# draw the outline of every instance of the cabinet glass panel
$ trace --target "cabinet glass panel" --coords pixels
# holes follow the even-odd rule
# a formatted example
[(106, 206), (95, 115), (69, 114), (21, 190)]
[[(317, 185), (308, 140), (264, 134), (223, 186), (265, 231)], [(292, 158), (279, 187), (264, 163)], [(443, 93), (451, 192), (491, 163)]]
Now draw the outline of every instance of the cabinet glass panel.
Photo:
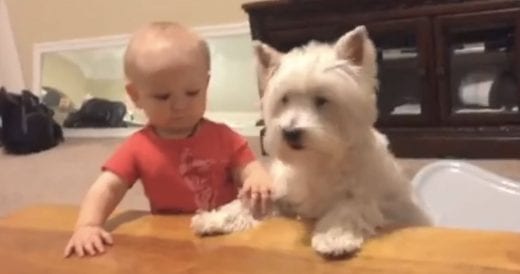
[(378, 107), (381, 115), (385, 116), (404, 115), (421, 115), (421, 96), (420, 92), (423, 86), (424, 70), (420, 68), (419, 50), (417, 44), (417, 36), (413, 33), (388, 32), (383, 35), (379, 34), (373, 38), (377, 48), (379, 72), (379, 82)]
[(451, 112), (455, 114), (470, 113), (501, 113), (518, 112), (518, 81), (515, 69), (515, 26), (502, 26), (496, 27), (473, 29), (455, 29), (448, 32), (450, 86), (451, 106)]

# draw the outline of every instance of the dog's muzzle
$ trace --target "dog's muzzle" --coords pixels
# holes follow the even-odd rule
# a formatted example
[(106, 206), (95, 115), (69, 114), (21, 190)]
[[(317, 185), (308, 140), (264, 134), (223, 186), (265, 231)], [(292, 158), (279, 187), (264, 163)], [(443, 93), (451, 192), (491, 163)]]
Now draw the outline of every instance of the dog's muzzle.
[(302, 129), (294, 128), (285, 128), (287, 129), (282, 129), (282, 134), (285, 141), (292, 149), (299, 150), (304, 148), (302, 142), (304, 132)]

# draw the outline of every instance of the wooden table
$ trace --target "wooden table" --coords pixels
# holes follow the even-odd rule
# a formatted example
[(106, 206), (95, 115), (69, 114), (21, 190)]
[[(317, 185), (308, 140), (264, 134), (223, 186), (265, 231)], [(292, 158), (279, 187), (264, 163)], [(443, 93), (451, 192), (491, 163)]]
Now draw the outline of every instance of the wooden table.
[(328, 261), (315, 254), (309, 246), (309, 240), (305, 225), (297, 221), (281, 219), (272, 219), (249, 231), (226, 236), (198, 238), (189, 230), (189, 216), (153, 216), (139, 211), (127, 211), (116, 214), (110, 219), (108, 226), (113, 232), (115, 243), (104, 255), (88, 258), (62, 258), (63, 249), (71, 233), (71, 229), (77, 215), (77, 208), (73, 207), (49, 205), (28, 208), (0, 220), (0, 273), (147, 273), (209, 273), (213, 274), (256, 273), (360, 273), (426, 273), (430, 274), (443, 273), (520, 273), (520, 234), (457, 230), (438, 228), (411, 228), (398, 230), (368, 241), (361, 252), (351, 259)]

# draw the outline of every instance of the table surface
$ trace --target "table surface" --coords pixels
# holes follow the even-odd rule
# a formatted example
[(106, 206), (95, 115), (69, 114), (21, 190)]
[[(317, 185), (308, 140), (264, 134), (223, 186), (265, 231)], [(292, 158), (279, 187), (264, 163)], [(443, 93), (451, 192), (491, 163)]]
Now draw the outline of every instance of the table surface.
[(223, 236), (199, 238), (193, 234), (189, 227), (190, 216), (182, 215), (158, 216), (139, 211), (124, 211), (114, 214), (106, 225), (113, 233), (115, 243), (104, 255), (87, 258), (63, 258), (63, 249), (69, 237), (78, 212), (78, 207), (55, 205), (39, 205), (19, 211), (0, 220), (0, 273), (221, 273), (369, 273), (462, 273), (466, 274), (481, 273), (520, 273), (520, 234), (439, 228), (410, 228), (395, 230), (368, 241), (360, 252), (351, 258), (329, 261), (315, 254), (309, 245), (308, 226), (298, 221), (279, 218), (268, 219), (253, 230)]

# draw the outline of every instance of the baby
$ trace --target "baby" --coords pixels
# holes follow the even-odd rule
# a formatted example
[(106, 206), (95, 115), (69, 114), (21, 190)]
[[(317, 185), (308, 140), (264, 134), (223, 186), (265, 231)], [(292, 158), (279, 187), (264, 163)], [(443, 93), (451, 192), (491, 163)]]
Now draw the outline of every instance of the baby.
[(232, 201), (238, 195), (246, 200), (256, 210), (265, 210), (271, 194), (271, 178), (261, 164), (257, 161), (246, 140), (225, 125), (213, 122), (203, 117), (206, 107), (207, 88), (210, 77), (210, 55), (207, 43), (192, 31), (178, 24), (169, 22), (156, 22), (147, 25), (137, 31), (130, 40), (124, 58), (124, 68), (127, 81), (126, 90), (136, 107), (143, 110), (148, 119), (148, 124), (125, 141), (102, 167), (102, 173), (90, 188), (82, 204), (75, 230), (65, 249), (65, 257), (75, 253), (80, 256), (97, 254), (105, 251), (104, 245), (113, 243), (112, 237), (102, 226), (130, 187), (139, 179), (142, 183), (153, 213), (193, 213), (199, 210), (210, 210)]

